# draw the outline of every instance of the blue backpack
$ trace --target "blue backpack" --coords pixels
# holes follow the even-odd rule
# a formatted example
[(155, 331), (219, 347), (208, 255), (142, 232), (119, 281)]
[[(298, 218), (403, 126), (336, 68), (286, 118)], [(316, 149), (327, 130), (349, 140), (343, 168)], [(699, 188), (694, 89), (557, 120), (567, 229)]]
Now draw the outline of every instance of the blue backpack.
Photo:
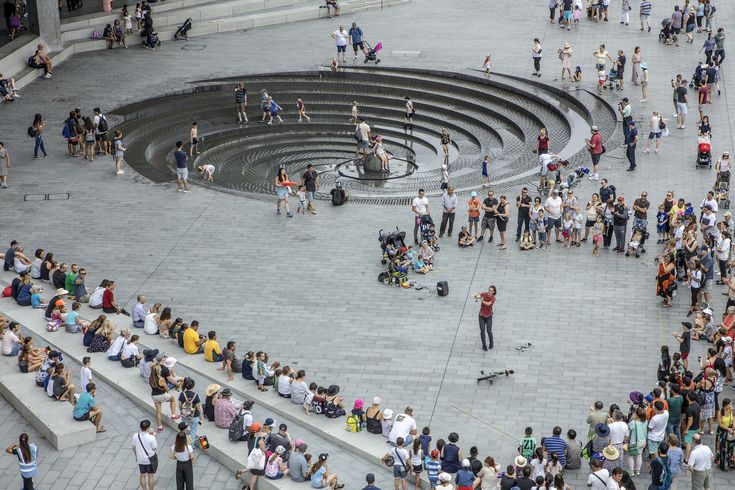
[(662, 465), (663, 469), (660, 479), (660, 481), (657, 486), (657, 490), (670, 490), (672, 483), (672, 476), (668, 460), (665, 463), (659, 456), (655, 459)]

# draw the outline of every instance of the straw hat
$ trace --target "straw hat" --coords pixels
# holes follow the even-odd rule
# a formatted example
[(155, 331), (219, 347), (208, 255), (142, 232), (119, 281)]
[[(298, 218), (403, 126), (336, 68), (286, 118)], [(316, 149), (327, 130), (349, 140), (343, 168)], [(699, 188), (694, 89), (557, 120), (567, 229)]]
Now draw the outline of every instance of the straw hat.
[(616, 449), (613, 445), (609, 445), (603, 450), (602, 455), (608, 460), (617, 460), (619, 457), (619, 452), (617, 448)]
[(220, 391), (221, 387), (219, 384), (212, 384), (207, 387), (207, 388), (206, 392), (207, 396), (212, 396)]
[(524, 456), (520, 455), (519, 455), (515, 458), (514, 462), (516, 466), (521, 467), (525, 467), (527, 464), (527, 460)]

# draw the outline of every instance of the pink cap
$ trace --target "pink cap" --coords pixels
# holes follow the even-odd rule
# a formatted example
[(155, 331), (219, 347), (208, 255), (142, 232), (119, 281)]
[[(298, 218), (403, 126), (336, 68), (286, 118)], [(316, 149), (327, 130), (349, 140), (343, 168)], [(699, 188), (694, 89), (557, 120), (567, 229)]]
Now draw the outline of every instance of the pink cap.
[(302, 439), (298, 438), (297, 438), (294, 443), (294, 447), (297, 447), (305, 442)]
[(355, 409), (359, 409), (363, 408), (364, 404), (364, 401), (361, 399), (357, 399), (354, 403), (354, 407)]

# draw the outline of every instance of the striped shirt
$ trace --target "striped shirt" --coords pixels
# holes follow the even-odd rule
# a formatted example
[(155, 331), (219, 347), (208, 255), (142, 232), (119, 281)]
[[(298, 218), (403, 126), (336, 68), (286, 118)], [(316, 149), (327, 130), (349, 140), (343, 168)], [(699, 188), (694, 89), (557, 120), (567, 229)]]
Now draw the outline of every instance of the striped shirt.
[(651, 14), (651, 2), (649, 1), (642, 1), (640, 7), (640, 15), (643, 16), (647, 16)]
[(552, 436), (544, 439), (543, 446), (546, 448), (549, 455), (549, 457), (552, 452), (556, 452), (558, 459), (562, 466), (566, 466), (566, 457), (565, 452), (567, 445), (565, 441), (558, 436)]
[(437, 460), (431, 460), (426, 463), (426, 467), (429, 480), (433, 485), (437, 485), (436, 484), (438, 480), (438, 476), (441, 471), (441, 461)]

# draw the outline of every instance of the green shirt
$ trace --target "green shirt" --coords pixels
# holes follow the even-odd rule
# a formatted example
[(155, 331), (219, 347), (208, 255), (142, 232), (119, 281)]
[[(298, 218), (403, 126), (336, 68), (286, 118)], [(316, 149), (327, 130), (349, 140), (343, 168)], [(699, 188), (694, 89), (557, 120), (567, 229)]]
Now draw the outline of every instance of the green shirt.
[(521, 455), (528, 460), (532, 459), (537, 443), (536, 439), (532, 436), (525, 436), (520, 442)]
[(683, 402), (683, 396), (675, 396), (667, 399), (668, 406), (669, 418), (668, 423), (674, 425), (679, 425), (681, 416), (681, 410)]
[(714, 38), (716, 45), (716, 49), (724, 49), (724, 43), (725, 35), (723, 34), (719, 34), (719, 33), (714, 36)]
[(72, 272), (68, 272), (65, 278), (65, 289), (69, 292), (70, 296), (74, 294), (74, 283), (77, 276), (77, 275)]

